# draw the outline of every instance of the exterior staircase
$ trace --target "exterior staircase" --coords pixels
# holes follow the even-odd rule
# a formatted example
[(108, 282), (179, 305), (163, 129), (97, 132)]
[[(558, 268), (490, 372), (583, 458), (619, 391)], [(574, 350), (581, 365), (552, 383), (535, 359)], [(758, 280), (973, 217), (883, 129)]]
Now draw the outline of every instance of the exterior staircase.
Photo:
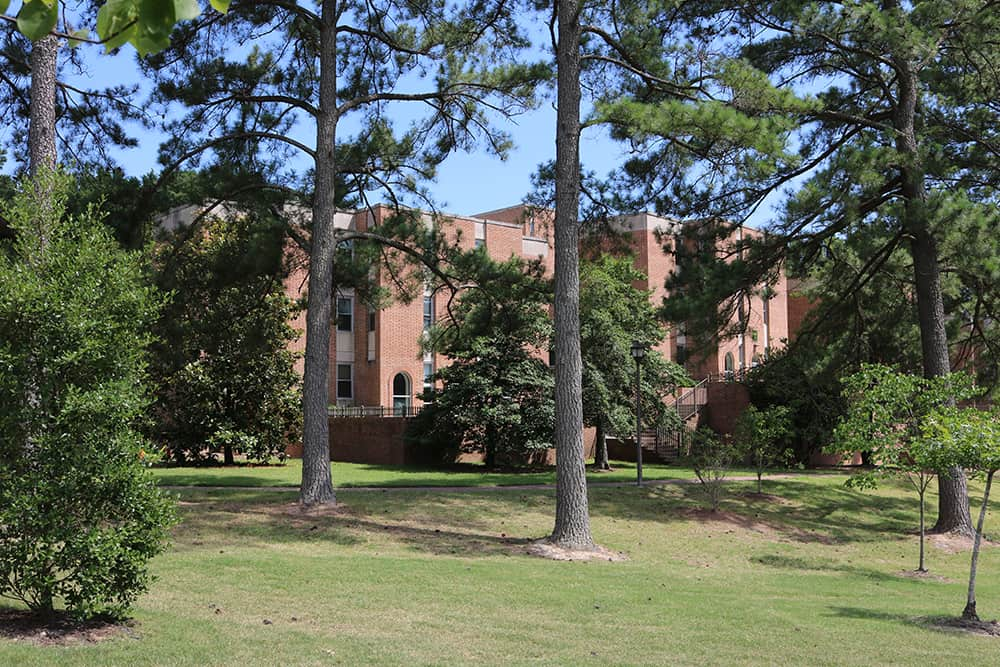
[(680, 432), (662, 427), (644, 430), (639, 436), (644, 459), (664, 463), (676, 462), (684, 453), (684, 433), (697, 427), (698, 420), (707, 402), (709, 378), (706, 378), (692, 387), (684, 388), (673, 403), (684, 427)]

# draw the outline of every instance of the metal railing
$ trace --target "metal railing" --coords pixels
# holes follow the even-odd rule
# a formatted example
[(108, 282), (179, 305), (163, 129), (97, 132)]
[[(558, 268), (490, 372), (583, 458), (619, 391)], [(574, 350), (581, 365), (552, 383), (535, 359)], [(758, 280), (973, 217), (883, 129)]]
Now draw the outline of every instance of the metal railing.
[(408, 405), (406, 406), (328, 406), (328, 415), (332, 417), (363, 418), (373, 417), (377, 418), (398, 417), (415, 417), (422, 411), (423, 406)]
[(707, 404), (708, 392), (708, 384), (711, 379), (711, 375), (688, 389), (674, 400), (674, 406), (683, 421), (700, 412), (703, 407)]

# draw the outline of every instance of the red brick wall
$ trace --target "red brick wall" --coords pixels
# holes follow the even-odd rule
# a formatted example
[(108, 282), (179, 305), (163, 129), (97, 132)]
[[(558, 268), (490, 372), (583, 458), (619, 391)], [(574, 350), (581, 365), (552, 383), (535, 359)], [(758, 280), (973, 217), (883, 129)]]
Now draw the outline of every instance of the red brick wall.
[(748, 390), (743, 384), (735, 383), (712, 382), (708, 383), (707, 402), (700, 425), (706, 425), (718, 433), (728, 435), (734, 433), (736, 422), (742, 412), (750, 403)]
[(403, 437), (409, 419), (400, 418), (330, 418), (330, 458), (335, 461), (391, 465), (399, 465), (410, 463), (407, 459), (407, 450)]

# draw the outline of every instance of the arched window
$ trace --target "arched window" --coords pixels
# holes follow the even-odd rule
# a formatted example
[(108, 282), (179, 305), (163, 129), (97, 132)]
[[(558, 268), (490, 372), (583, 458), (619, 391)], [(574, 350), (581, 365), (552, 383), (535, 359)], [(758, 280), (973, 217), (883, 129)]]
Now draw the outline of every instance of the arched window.
[(724, 373), (726, 381), (734, 379), (735, 361), (732, 352), (727, 352), (724, 359)]
[(407, 416), (411, 403), (411, 384), (409, 376), (405, 373), (399, 373), (394, 376), (392, 384), (392, 396), (393, 414), (397, 416)]

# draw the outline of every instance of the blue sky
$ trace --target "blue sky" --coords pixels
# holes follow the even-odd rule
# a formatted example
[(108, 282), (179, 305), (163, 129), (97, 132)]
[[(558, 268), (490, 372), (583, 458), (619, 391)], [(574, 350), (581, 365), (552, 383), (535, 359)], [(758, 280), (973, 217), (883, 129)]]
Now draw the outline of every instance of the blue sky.
[[(438, 207), (447, 212), (469, 215), (517, 204), (530, 192), (532, 175), (540, 164), (555, 159), (555, 111), (551, 99), (545, 99), (537, 109), (509, 120), (501, 121), (499, 125), (513, 136), (515, 147), (504, 161), (482, 152), (453, 154), (440, 167), (437, 180), (427, 185)], [(99, 88), (109, 84), (143, 82), (138, 69), (135, 53), (129, 45), (114, 55), (104, 55), (98, 48), (84, 47), (88, 71), (82, 76), (71, 77), (71, 82), (80, 87)], [(128, 174), (135, 176), (158, 170), (157, 157), (159, 144), (168, 138), (157, 131), (134, 125), (128, 129), (139, 141), (139, 147), (115, 152), (114, 157)], [(589, 128), (581, 139), (581, 155), (584, 169), (605, 175), (620, 162), (623, 147), (610, 140), (600, 128)], [(306, 144), (312, 144), (312, 128), (303, 126), (295, 132)], [(309, 161), (304, 156), (300, 162), (289, 165), (300, 171), (309, 168)], [(752, 223), (765, 220), (768, 214), (764, 209), (753, 216)], [(4, 167), (8, 171), (14, 168), (14, 160), (8, 160)], [(341, 137), (349, 130), (349, 126), (342, 129)]]
[[(448, 212), (468, 215), (492, 210), (519, 203), (531, 189), (531, 177), (541, 163), (555, 159), (555, 110), (550, 100), (544, 100), (539, 108), (501, 123), (500, 127), (512, 135), (515, 147), (504, 161), (484, 153), (455, 153), (441, 166), (437, 180), (430, 185), (431, 192), (441, 209)], [(85, 76), (73, 78), (73, 83), (95, 88), (112, 83), (142, 82), (133, 51), (128, 45), (115, 55), (101, 55), (94, 50), (86, 55), (90, 72)], [(128, 174), (138, 176), (159, 168), (156, 159), (159, 145), (166, 136), (133, 124), (129, 129), (139, 140), (138, 148), (116, 151), (115, 158)], [(586, 131), (581, 142), (581, 155), (585, 167), (604, 175), (617, 162), (620, 148), (600, 130), (591, 128)], [(312, 127), (299, 129), (306, 143), (311, 144)], [(296, 167), (303, 170), (309, 167), (308, 160), (304, 158)]]

